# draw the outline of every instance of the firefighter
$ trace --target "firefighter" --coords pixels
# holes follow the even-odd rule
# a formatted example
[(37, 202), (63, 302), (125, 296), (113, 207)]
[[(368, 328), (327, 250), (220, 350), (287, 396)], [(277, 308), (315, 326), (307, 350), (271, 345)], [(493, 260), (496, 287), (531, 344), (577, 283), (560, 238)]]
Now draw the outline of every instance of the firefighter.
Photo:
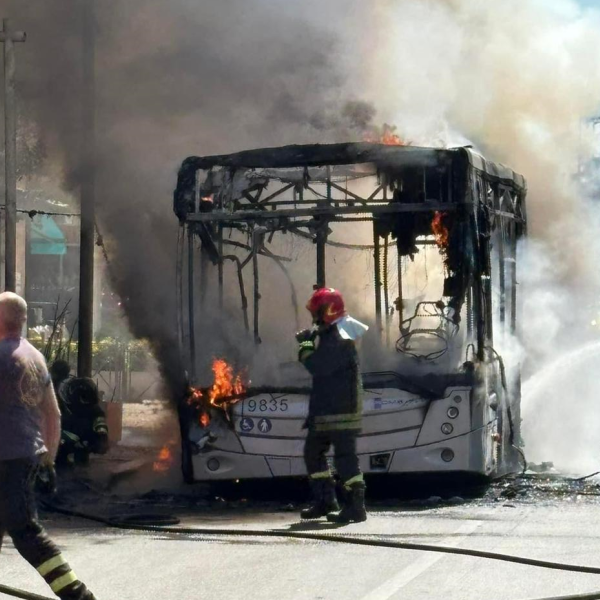
[(62, 382), (59, 388), (59, 397), (63, 407), (61, 442), (57, 459), (57, 463), (62, 465), (88, 462), (90, 453), (105, 454), (109, 449), (108, 430), (105, 414), (100, 406), (98, 388), (92, 379), (81, 377), (70, 377)]
[[(360, 522), (366, 520), (365, 499), (365, 485), (360, 468), (356, 449), (357, 437), (361, 428), (362, 414), (362, 389), (358, 357), (355, 341), (364, 334), (368, 328), (347, 315), (342, 296), (336, 289), (322, 288), (315, 291), (307, 305), (313, 319), (314, 328), (298, 333), (296, 337), (300, 344), (299, 359), (314, 378), (306, 425), (308, 429), (304, 452), (304, 456), (313, 495), (313, 504), (301, 513), (302, 519), (314, 519), (326, 516), (329, 521), (339, 523)], [(334, 450), (334, 467), (343, 485), (342, 509), (339, 513), (334, 480), (326, 459), (326, 454), (333, 445)]]
[(0, 293), (0, 548), (3, 532), (10, 534), (17, 551), (37, 570), (58, 597), (64, 600), (94, 600), (94, 596), (76, 576), (57, 547), (50, 539), (38, 521), (34, 487), (36, 475), (41, 468), (52, 472), (60, 437), (60, 413), (47, 367), (43, 355), (21, 337), (21, 331), (26, 319), (27, 306), (22, 297), (10, 292)]
[(62, 383), (71, 377), (71, 368), (68, 362), (62, 359), (57, 359), (51, 364), (49, 369), (55, 394), (62, 414), (65, 408), (60, 394), (60, 390)]

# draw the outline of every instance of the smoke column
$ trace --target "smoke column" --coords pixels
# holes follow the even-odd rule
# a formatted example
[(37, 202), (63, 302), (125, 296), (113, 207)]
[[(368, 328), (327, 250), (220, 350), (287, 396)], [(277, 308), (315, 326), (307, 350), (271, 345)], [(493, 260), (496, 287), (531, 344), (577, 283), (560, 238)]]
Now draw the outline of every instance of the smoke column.
[[(597, 111), (600, 100), (600, 12), (581, 8), (573, 0), (506, 0), (492, 3), (475, 0), (338, 0), (317, 1), (233, 0), (209, 1), (105, 0), (96, 2), (98, 55), (99, 224), (106, 237), (117, 291), (123, 298), (133, 334), (151, 340), (172, 390), (182, 377), (175, 344), (173, 268), (177, 225), (170, 204), (178, 164), (188, 155), (221, 153), (261, 146), (308, 142), (329, 142), (356, 137), (356, 127), (385, 121), (397, 124), (399, 133), (414, 144), (444, 146), (471, 143), (491, 159), (505, 163), (527, 177), (530, 243), (521, 275), (524, 324), (523, 349), (513, 351), (524, 364), (528, 377), (590, 337), (588, 310), (600, 297), (596, 211), (572, 177), (591, 155), (592, 144), (583, 120)], [(3, 13), (28, 32), (28, 42), (19, 49), (19, 88), (24, 122), (34, 122), (47, 150), (46, 173), (61, 173), (64, 186), (75, 193), (79, 185), (80, 63), (80, 0), (49, 0), (25, 3), (20, 0), (3, 0)], [(565, 455), (545, 443), (551, 431), (536, 428), (536, 415), (543, 409), (567, 441), (580, 433), (582, 410), (589, 416), (593, 405), (580, 393), (557, 397), (548, 390), (526, 399), (526, 448), (537, 458), (559, 462)], [(588, 397), (599, 395), (592, 385)]]
[(528, 183), (528, 215), (530, 242), (521, 255), (520, 291), (523, 302), (523, 348), (501, 347), (507, 361), (524, 363), (524, 419), (525, 449), (532, 460), (550, 460), (560, 467), (582, 471), (600, 462), (595, 433), (600, 426), (597, 404), (600, 388), (596, 375), (600, 348), (589, 347), (582, 353), (577, 350), (598, 333), (589, 326), (600, 298), (598, 230), (598, 209), (575, 179), (579, 169), (587, 165), (592, 153), (590, 129), (584, 121), (600, 109), (600, 12), (582, 9), (571, 0), (482, 2), (466, 0), (418, 2), (396, 1), (378, 3), (374, 23), (378, 60), (374, 65), (365, 92), (386, 119), (397, 123), (404, 135), (418, 144), (459, 145), (467, 140), (492, 160), (503, 162), (526, 176)]
[[(114, 287), (122, 299), (133, 334), (151, 341), (170, 390), (179, 390), (183, 373), (176, 345), (174, 273), (177, 224), (170, 205), (178, 166), (187, 155), (231, 152), (251, 147), (307, 141), (334, 141), (329, 132), (343, 121), (336, 111), (351, 94), (345, 90), (344, 65), (352, 55), (327, 23), (352, 33), (352, 21), (345, 28), (341, 1), (331, 2), (324, 7), (314, 0), (289, 6), (268, 0), (208, 2), (141, 0), (128, 1), (106, 0), (94, 2), (97, 25), (98, 219), (109, 254)], [(19, 53), (19, 86), (23, 123), (35, 122), (47, 154), (44, 172), (59, 176), (64, 187), (76, 196), (83, 174), (80, 169), (82, 0), (50, 0), (40, 3), (4, 0), (2, 8), (30, 37)]]

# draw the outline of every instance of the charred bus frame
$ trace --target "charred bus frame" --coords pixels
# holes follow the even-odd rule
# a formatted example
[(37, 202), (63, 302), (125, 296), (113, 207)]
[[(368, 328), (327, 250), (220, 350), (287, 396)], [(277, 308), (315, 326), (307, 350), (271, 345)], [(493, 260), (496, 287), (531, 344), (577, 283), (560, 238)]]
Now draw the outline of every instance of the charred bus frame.
[[(517, 328), (517, 243), (526, 233), (526, 182), (522, 176), (503, 166), (488, 161), (469, 148), (438, 149), (363, 143), (290, 146), (246, 151), (227, 155), (187, 158), (180, 167), (174, 198), (174, 210), (182, 225), (179, 246), (181, 259), (178, 266), (179, 338), (191, 383), (196, 380), (195, 281), (197, 269), (194, 240), (200, 240), (200, 296), (206, 288), (209, 264), (216, 266), (219, 303), (223, 303), (224, 265), (227, 260), (236, 264), (245, 326), (259, 343), (260, 276), (258, 256), (272, 258), (285, 272), (284, 257), (277, 256), (264, 244), (278, 232), (286, 232), (312, 239), (316, 246), (315, 288), (327, 285), (325, 262), (327, 244), (337, 244), (329, 239), (331, 223), (373, 222), (372, 252), (374, 261), (376, 321), (380, 332), (384, 331), (383, 318), (389, 315), (391, 305), (385, 276), (391, 237), (395, 242), (400, 266), (403, 257), (414, 255), (416, 245), (432, 244), (430, 228), (435, 214), (445, 219), (449, 235), (444, 253), (445, 280), (443, 297), (448, 298), (454, 321), (458, 323), (465, 302), (468, 316), (466, 326), (473, 341), (475, 362), (483, 363), (494, 345), (494, 317), (514, 336)], [(374, 189), (358, 195), (348, 184), (362, 167), (370, 168)], [(402, 273), (399, 266), (396, 306), (400, 333), (406, 333), (406, 321), (403, 316)], [(252, 329), (242, 269), (252, 264)], [(224, 232), (229, 227), (247, 234), (248, 243), (225, 238)], [(226, 245), (247, 250), (245, 259), (225, 252)], [(268, 185), (276, 180), (281, 187), (265, 195)], [(492, 270), (496, 279), (497, 304), (493, 299)], [(514, 406), (514, 420), (518, 429), (518, 406)], [(297, 307), (292, 284), (292, 300)]]

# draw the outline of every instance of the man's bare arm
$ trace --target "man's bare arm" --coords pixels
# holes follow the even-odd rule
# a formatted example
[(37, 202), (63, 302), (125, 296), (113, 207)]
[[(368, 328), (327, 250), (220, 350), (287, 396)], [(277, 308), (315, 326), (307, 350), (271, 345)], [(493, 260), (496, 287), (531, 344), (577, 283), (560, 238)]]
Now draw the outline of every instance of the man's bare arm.
[(48, 382), (43, 389), (43, 399), (39, 406), (42, 418), (42, 433), (45, 444), (48, 450), (49, 457), (54, 461), (56, 457), (60, 443), (61, 427), (60, 411), (52, 383)]

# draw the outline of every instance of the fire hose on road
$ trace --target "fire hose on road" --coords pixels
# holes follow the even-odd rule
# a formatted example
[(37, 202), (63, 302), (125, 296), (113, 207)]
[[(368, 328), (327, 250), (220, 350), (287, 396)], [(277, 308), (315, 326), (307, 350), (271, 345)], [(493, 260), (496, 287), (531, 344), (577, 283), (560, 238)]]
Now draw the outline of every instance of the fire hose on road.
[[(141, 524), (135, 523), (131, 517), (121, 520), (107, 518), (58, 507), (48, 503), (42, 503), (43, 508), (50, 512), (88, 520), (121, 530), (188, 535), (251, 537), (284, 538), (386, 548), (443, 553), (495, 560), (548, 569), (600, 575), (600, 567), (567, 564), (512, 555), (464, 548), (405, 542), (396, 542), (360, 537), (353, 535), (340, 535), (324, 533), (312, 533), (283, 530), (267, 530), (212, 528), (180, 527), (148, 524), (152, 522), (177, 523), (178, 519), (173, 517), (155, 516), (142, 516), (137, 519)], [(27, 600), (51, 600), (49, 598), (0, 584), (0, 593)], [(600, 600), (600, 590), (592, 593), (542, 598), (536, 600)]]

